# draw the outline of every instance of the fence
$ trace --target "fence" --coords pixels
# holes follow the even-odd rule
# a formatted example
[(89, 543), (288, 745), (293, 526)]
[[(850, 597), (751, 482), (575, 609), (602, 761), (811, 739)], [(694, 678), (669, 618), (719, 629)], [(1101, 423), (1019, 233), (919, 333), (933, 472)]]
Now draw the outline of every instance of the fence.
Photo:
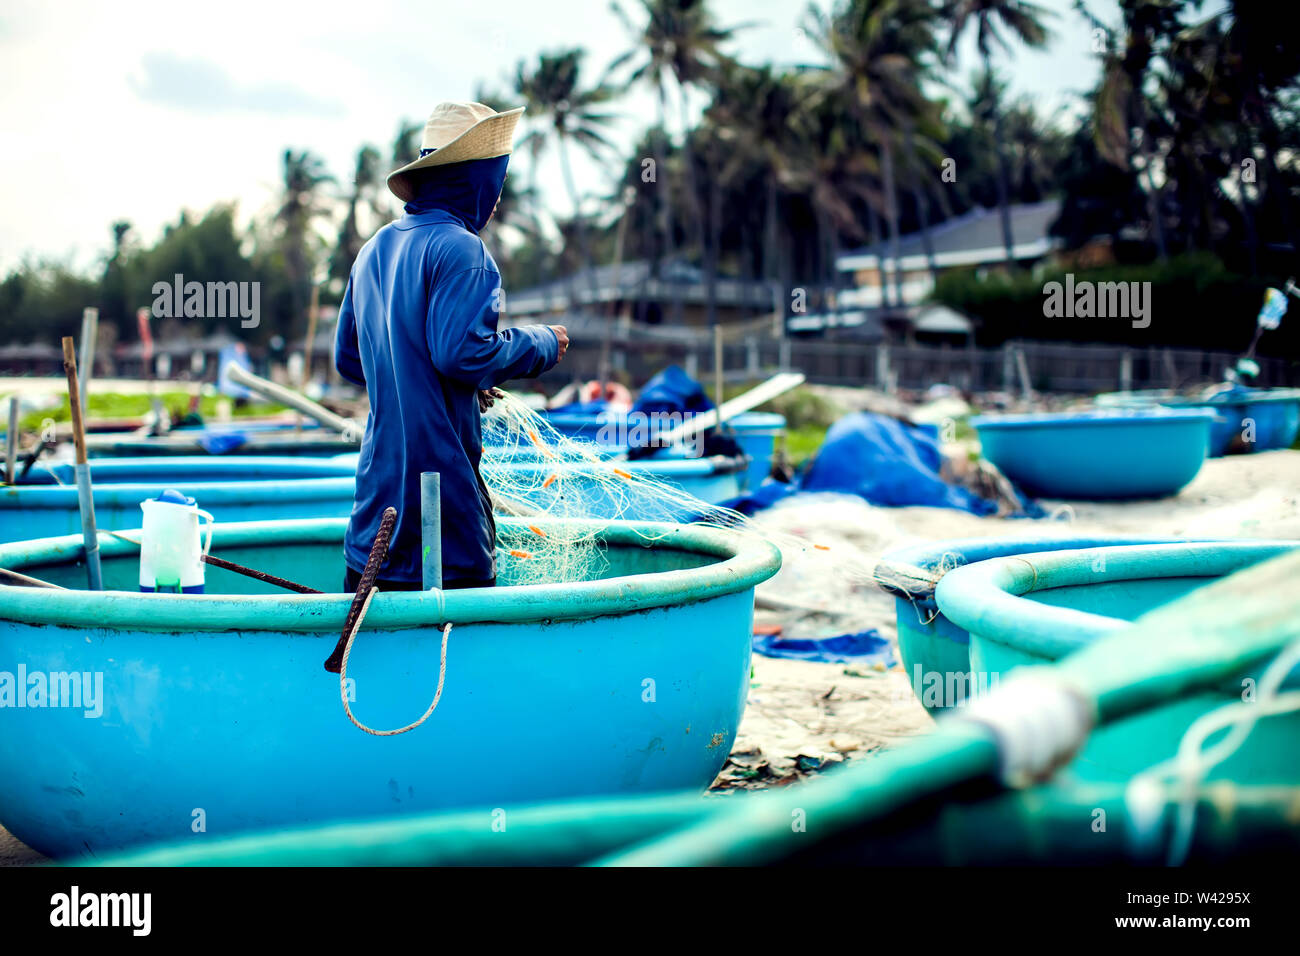
[[(811, 383), (877, 388), (883, 391), (924, 389), (941, 382), (971, 392), (1036, 390), (1042, 392), (1086, 394), (1112, 390), (1182, 388), (1220, 382), (1239, 357), (1234, 354), (1163, 348), (1141, 349), (1018, 341), (997, 349), (883, 344), (761, 337), (757, 336), (723, 344), (723, 370), (727, 380), (749, 380), (789, 368), (803, 372)], [(713, 345), (703, 342), (641, 342), (616, 343), (611, 349), (610, 364), (615, 373), (638, 385), (669, 364), (680, 364), (693, 378), (712, 377), (714, 369)], [(576, 344), (548, 378), (552, 381), (597, 377), (600, 373), (602, 349)], [(1261, 387), (1300, 385), (1300, 365), (1281, 359), (1263, 357), (1255, 384)]]

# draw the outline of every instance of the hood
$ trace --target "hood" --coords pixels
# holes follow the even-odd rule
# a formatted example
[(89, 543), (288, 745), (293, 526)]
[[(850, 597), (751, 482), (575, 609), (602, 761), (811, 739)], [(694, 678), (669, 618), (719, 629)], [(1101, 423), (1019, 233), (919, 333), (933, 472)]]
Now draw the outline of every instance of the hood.
[(470, 230), (478, 234), (487, 223), (502, 191), (509, 159), (509, 154), (494, 158), (475, 160), (432, 167), (419, 171), (419, 177), (413, 181), (415, 198), (404, 206), (406, 213), (415, 214), (441, 209), (454, 215)]

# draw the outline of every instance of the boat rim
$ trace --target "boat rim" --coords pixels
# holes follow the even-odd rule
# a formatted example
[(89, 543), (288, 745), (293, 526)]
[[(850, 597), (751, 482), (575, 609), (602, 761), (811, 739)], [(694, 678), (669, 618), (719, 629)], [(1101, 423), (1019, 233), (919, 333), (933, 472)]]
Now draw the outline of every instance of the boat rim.
[[(932, 598), (939, 578), (956, 569), (977, 563), (1024, 554), (1042, 553), (1038, 548), (1050, 546), (1051, 550), (1077, 550), (1107, 547), (1123, 547), (1158, 544), (1211, 544), (1226, 539), (1210, 538), (1187, 539), (1164, 536), (1134, 536), (1111, 535), (1017, 538), (990, 536), (949, 539), (906, 546), (886, 553), (875, 565), (872, 576), (879, 588), (900, 598), (919, 599)], [(891, 579), (901, 571), (906, 578), (915, 569), (935, 573), (949, 554), (961, 562), (940, 573), (934, 582), (915, 581), (909, 588)]]
[(1076, 412), (1014, 414), (995, 416), (976, 416), (969, 421), (972, 427), (989, 429), (1051, 427), (1065, 426), (1076, 427), (1115, 424), (1146, 424), (1201, 421), (1209, 423), (1217, 419), (1213, 409), (1196, 407), (1182, 408), (1172, 408), (1158, 406), (1150, 408), (1127, 408), (1121, 407), (1094, 409)]
[[(1300, 548), (1300, 542), (1284, 540), (1234, 540), (1230, 541), (1168, 543), (1061, 550), (994, 558), (953, 569), (942, 577), (935, 590), (935, 600), (942, 614), (955, 624), (996, 643), (1008, 645), (1035, 656), (1051, 659), (1063, 657), (1118, 629), (1130, 626), (1130, 621), (1101, 614), (1036, 602), (1025, 597), (1029, 592), (1098, 583), (1094, 563), (1103, 559), (1107, 583), (1155, 578), (1186, 577), (1220, 578), (1259, 561)], [(1182, 559), (1152, 564), (1150, 558), (1165, 555)]]
[[(707, 600), (748, 590), (776, 574), (781, 564), (780, 552), (767, 541), (718, 528), (651, 522), (616, 522), (595, 525), (604, 542), (633, 546), (662, 546), (722, 559), (700, 567), (620, 576), (588, 581), (427, 592), (382, 592), (374, 597), (366, 618), (367, 629), (402, 629), (454, 623), (538, 623), (618, 615)], [(119, 591), (52, 590), (0, 584), (0, 620), (101, 629), (110, 621), (114, 630), (217, 631), (338, 632), (354, 596), (343, 592), (323, 594), (189, 595)], [(289, 532), (291, 544), (338, 543), (339, 576), (342, 580), (342, 541), (348, 518), (317, 518), (220, 524), (214, 527), (213, 548), (261, 544)], [(80, 534), (0, 544), (0, 568), (28, 570), (39, 578), (38, 567), (80, 560), (85, 548)], [(138, 553), (138, 544), (101, 533), (100, 551), (105, 558)], [(498, 526), (525, 528), (565, 524), (564, 519), (497, 517)]]

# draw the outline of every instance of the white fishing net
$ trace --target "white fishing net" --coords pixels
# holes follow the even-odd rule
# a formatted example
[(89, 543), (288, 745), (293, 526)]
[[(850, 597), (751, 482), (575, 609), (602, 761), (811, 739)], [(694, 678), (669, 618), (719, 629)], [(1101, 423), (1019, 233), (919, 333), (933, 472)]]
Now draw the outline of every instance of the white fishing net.
[(836, 556), (834, 548), (806, 534), (748, 518), (735, 511), (702, 501), (655, 468), (653, 459), (629, 461), (615, 448), (565, 436), (516, 396), (506, 393), (483, 417), (484, 454), (480, 470), (498, 513), (561, 520), (529, 523), (522, 529), (498, 527), (498, 578), (513, 584), (579, 581), (601, 577), (609, 567), (601, 542), (603, 528), (620, 519), (704, 525), (767, 541), (779, 547), (787, 560), (799, 555), (801, 574), (869, 582), (875, 556), (867, 559), (857, 550)]

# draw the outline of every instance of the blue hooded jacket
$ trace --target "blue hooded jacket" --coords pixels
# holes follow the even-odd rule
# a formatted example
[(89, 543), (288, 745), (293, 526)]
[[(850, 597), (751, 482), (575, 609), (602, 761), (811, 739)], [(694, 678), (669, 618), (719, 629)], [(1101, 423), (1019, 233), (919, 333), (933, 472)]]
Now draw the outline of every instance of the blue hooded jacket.
[(493, 387), (511, 378), (539, 375), (558, 361), (556, 333), (543, 325), (496, 331), (502, 277), (478, 234), (490, 217), (504, 182), (508, 156), (429, 168), (425, 170), (403, 218), (382, 228), (359, 252), (340, 306), (334, 360), (341, 376), (367, 390), (370, 408), (358, 464), (356, 494), (344, 546), (346, 564), (357, 572), (364, 568), (385, 507), (395, 506), (399, 517), (381, 579), (418, 583), (422, 576), (419, 478), (424, 471), (441, 473), (443, 574), (446, 587), (495, 577), (495, 529), (488, 492), (479, 474), (482, 440), (477, 390)]

